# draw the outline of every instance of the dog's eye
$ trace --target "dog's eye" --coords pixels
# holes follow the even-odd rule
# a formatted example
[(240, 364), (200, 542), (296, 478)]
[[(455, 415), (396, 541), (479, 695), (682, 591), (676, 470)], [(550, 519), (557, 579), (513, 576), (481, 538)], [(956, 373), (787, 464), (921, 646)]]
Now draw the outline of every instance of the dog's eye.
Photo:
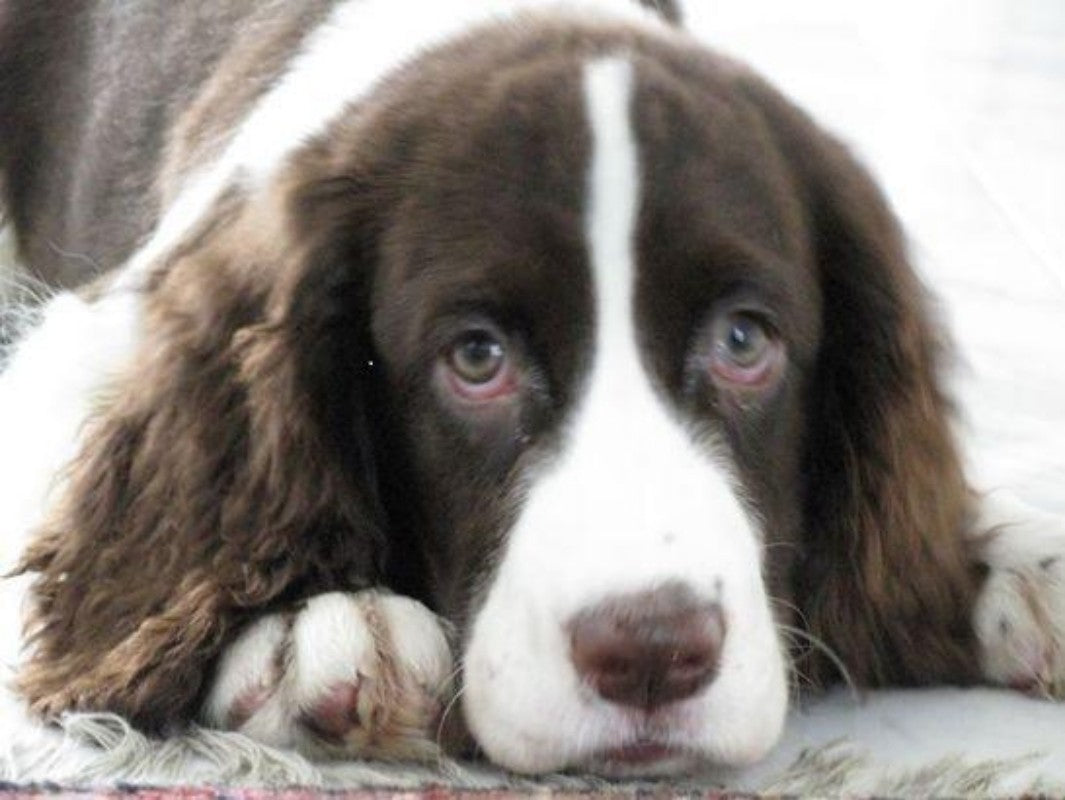
[(743, 369), (749, 369), (755, 366), (765, 357), (770, 345), (769, 334), (764, 325), (752, 315), (744, 313), (732, 313), (719, 318), (715, 322), (713, 335), (714, 339), (715, 355), (736, 367)]
[(511, 393), (515, 387), (515, 379), (506, 348), (503, 342), (489, 331), (473, 330), (462, 335), (446, 353), (445, 358), (451, 388), (463, 398), (475, 400), (489, 400)]
[(506, 359), (506, 354), (503, 344), (486, 332), (478, 331), (467, 334), (452, 349), (449, 356), (449, 362), (458, 377), (471, 384), (481, 385), (491, 381), (502, 369)]
[(712, 351), (710, 355), (711, 370), (716, 382), (742, 388), (760, 388), (776, 376), (782, 363), (782, 346), (775, 332), (767, 323), (754, 313), (743, 311), (735, 311), (719, 315), (713, 322), (711, 330)]

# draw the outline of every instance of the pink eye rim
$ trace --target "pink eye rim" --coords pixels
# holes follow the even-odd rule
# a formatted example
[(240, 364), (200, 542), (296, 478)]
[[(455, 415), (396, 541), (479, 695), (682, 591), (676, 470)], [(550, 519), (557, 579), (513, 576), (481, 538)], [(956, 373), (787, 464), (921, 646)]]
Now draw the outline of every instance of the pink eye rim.
[(477, 327), (465, 331), (454, 339), (441, 355), (440, 367), (444, 374), (445, 384), (452, 394), (464, 401), (479, 404), (507, 398), (515, 393), (518, 387), (517, 373), (505, 339), (490, 329)]
[(785, 348), (781, 337), (767, 316), (755, 310), (739, 307), (716, 313), (708, 326), (709, 349), (707, 369), (714, 384), (724, 390), (762, 392), (775, 385), (783, 371), (785, 360)]

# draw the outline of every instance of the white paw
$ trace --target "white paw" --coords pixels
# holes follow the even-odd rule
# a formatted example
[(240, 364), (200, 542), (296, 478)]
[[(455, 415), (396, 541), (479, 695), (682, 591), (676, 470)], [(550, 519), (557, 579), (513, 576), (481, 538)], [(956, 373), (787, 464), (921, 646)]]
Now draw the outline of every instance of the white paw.
[(990, 571), (976, 606), (974, 625), (981, 647), (983, 673), (991, 681), (1047, 696), (1062, 697), (1065, 693), (1065, 519), (1028, 510), (1007, 514), (988, 532), (982, 555)]
[(436, 755), (436, 725), (451, 688), (452, 658), (442, 621), (418, 602), (408, 598), (369, 590), (353, 594), (333, 593), (316, 596), (295, 613), (270, 615), (254, 622), (223, 654), (202, 714), (209, 725), (241, 732), (265, 744), (294, 749), (312, 758), (361, 758), (422, 759)]

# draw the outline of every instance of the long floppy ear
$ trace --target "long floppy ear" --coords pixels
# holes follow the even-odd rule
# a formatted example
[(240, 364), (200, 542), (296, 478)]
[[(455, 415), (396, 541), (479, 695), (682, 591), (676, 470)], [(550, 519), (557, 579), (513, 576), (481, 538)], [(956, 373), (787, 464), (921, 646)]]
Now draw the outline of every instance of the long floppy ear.
[(252, 202), (234, 194), (223, 200), (214, 219), (175, 254), (144, 298), (143, 338), (132, 364), (117, 380), (86, 432), (82, 454), (72, 466), (62, 498), (26, 557), (24, 569), (37, 573), (31, 614), (32, 656), (20, 675), (20, 687), (36, 710), (47, 715), (70, 709), (115, 711), (150, 730), (193, 717), (213, 658), (251, 613), (300, 599), (310, 591), (359, 588), (379, 579), (384, 557), (383, 514), (376, 496), (370, 399), (373, 361), (364, 313), (366, 263), (351, 237), (342, 248), (322, 236), (292, 236), (298, 210), (278, 196)]
[[(951, 429), (951, 407), (940, 385), (939, 364), (945, 347), (931, 316), (925, 292), (908, 261), (901, 231), (878, 188), (842, 145), (819, 132), (805, 116), (759, 82), (748, 87), (765, 114), (795, 174), (806, 212), (823, 298), (823, 340), (807, 402), (808, 423), (803, 466), (805, 504), (802, 549), (792, 586), (807, 629), (833, 650), (859, 685), (967, 682), (975, 679), (975, 644), (970, 619), (980, 577), (974, 570), (963, 532), (968, 514), (969, 494)], [(819, 681), (833, 677), (834, 665), (816, 657), (799, 669)]]

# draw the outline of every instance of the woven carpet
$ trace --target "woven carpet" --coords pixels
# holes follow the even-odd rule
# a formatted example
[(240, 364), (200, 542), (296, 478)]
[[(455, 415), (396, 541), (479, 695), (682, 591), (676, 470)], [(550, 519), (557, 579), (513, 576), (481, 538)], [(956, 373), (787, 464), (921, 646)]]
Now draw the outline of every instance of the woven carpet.
[(161, 742), (147, 739), (113, 716), (86, 715), (67, 718), (64, 733), (30, 746), (0, 748), (0, 799), (42, 796), (86, 798), (227, 798), (303, 800), (315, 797), (358, 800), (438, 800), (449, 798), (488, 800), (523, 797), (546, 797), (579, 800), (606, 798), (708, 798), (767, 796), (843, 796), (936, 797), (1027, 795), (1065, 796), (1065, 784), (1047, 782), (1025, 771), (1029, 758), (987, 759), (938, 758), (918, 768), (886, 768), (855, 748), (840, 742), (802, 752), (788, 767), (757, 776), (718, 773), (692, 776), (682, 781), (612, 782), (576, 775), (559, 775), (531, 781), (483, 766), (443, 760), (424, 766), (365, 763), (312, 764), (295, 755), (266, 748), (236, 734), (199, 730)]

